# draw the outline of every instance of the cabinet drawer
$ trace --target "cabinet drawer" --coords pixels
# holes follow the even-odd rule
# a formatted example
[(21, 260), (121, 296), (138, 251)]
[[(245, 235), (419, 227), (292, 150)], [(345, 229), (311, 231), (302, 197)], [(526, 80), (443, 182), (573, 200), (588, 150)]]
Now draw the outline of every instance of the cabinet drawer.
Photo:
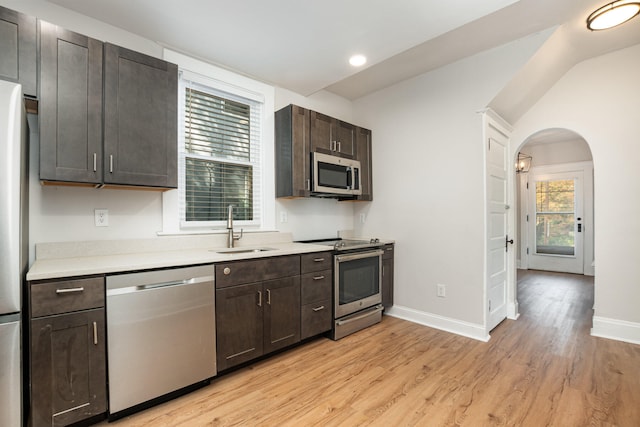
[(301, 281), (301, 304), (307, 304), (325, 300), (330, 300), (332, 293), (332, 270), (326, 270), (312, 273), (308, 273), (302, 276)]
[(388, 244), (382, 247), (383, 252), (384, 250), (383, 259), (393, 259), (394, 255), (394, 245), (392, 244)]
[(301, 339), (303, 339), (317, 335), (330, 330), (332, 325), (332, 319), (331, 300), (329, 299), (312, 304), (303, 305), (301, 315)]
[(103, 307), (105, 303), (104, 277), (93, 277), (87, 278), (49, 282), (31, 283), (30, 288), (31, 318), (38, 317), (75, 311), (94, 308)]
[(331, 252), (327, 251), (328, 252), (321, 252), (305, 254), (301, 255), (301, 274), (312, 272), (325, 270), (332, 269), (333, 256)]
[(257, 259), (253, 260), (239, 261), (216, 264), (215, 269), (215, 278), (216, 288), (222, 288), (235, 285), (251, 283), (299, 275), (300, 273), (300, 255), (287, 256)]

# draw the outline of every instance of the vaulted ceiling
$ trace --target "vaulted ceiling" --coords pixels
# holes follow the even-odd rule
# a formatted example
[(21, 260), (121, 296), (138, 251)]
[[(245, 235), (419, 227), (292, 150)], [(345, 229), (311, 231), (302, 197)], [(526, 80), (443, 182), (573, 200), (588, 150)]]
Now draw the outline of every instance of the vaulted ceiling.
[[(563, 29), (562, 42), (566, 44), (573, 61), (640, 42), (640, 19), (610, 31), (592, 33), (585, 28), (585, 19), (591, 11), (602, 5), (603, 0), (449, 0), (445, 1), (427, 0), (242, 0), (232, 1), (210, 0), (48, 0), (51, 2), (142, 36), (165, 46), (248, 76), (307, 96), (324, 89), (349, 99), (355, 99), (385, 87), (482, 51), (557, 26)], [(368, 63), (360, 69), (348, 65), (348, 58), (355, 53), (367, 55)]]

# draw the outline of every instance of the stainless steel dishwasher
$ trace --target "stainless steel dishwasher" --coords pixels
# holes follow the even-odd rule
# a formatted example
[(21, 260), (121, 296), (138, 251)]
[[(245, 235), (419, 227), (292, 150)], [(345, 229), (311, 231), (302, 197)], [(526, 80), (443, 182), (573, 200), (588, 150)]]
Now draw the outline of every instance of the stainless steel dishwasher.
[(107, 276), (107, 317), (109, 400), (110, 417), (114, 414), (216, 376), (215, 306), (214, 266), (198, 266), (194, 267), (171, 269)]

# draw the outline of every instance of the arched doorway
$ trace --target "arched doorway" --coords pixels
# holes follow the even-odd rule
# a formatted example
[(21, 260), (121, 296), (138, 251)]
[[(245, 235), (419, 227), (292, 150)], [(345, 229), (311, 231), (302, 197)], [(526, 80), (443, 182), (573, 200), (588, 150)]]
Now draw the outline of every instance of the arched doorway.
[(545, 129), (531, 135), (521, 142), (514, 154), (523, 153), (531, 156), (531, 166), (527, 172), (514, 173), (515, 201), (514, 224), (516, 247), (512, 286), (513, 295), (517, 294), (517, 275), (515, 269), (531, 269), (594, 275), (593, 158), (587, 141), (574, 131), (567, 129)]

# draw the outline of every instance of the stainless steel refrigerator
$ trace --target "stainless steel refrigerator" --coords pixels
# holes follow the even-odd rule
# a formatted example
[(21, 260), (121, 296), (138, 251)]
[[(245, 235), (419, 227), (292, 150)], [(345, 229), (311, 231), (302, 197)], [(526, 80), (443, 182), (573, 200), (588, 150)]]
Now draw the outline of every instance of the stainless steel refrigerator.
[(22, 87), (18, 84), (0, 80), (0, 426), (15, 427), (22, 425), (22, 345), (21, 316), (22, 302), (21, 293), (28, 262), (28, 129), (23, 102)]

